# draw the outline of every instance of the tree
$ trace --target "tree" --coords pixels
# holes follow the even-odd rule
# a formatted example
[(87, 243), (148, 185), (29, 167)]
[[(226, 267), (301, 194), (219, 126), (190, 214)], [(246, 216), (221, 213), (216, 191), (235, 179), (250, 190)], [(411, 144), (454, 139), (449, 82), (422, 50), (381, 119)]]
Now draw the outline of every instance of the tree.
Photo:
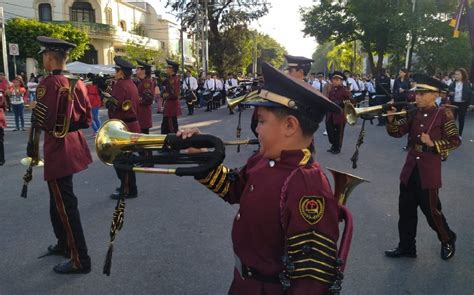
[(319, 44), (312, 56), (312, 58), (314, 61), (311, 68), (311, 72), (328, 72), (326, 71), (331, 69), (327, 66), (329, 61), (327, 55), (334, 47), (334, 43), (332, 42), (325, 42), (327, 43)]
[(209, 30), (209, 55), (211, 64), (216, 68), (218, 72), (222, 73), (226, 70), (224, 67), (224, 46), (226, 41), (223, 37), (223, 32), (240, 25), (245, 25), (267, 14), (269, 6), (267, 0), (201, 0), (197, 1), (189, 0), (167, 0), (167, 6), (171, 8), (184, 27), (198, 31), (203, 27), (202, 19), (200, 19), (200, 15), (204, 12), (204, 3), (207, 2), (208, 9), (206, 14)]
[[(382, 67), (383, 59), (384, 55), (396, 46), (404, 46), (402, 41), (408, 32), (409, 27), (404, 16), (409, 12), (409, 0), (389, 0), (385, 1), (373, 0), (351, 0), (343, 1), (321, 0), (319, 4), (314, 6), (308, 10), (301, 10), (302, 15), (302, 19), (305, 25), (304, 33), (315, 37), (320, 44), (329, 41), (333, 41), (337, 44), (359, 40), (364, 50), (368, 55), (370, 65), (372, 73), (379, 72)], [(374, 52), (377, 57), (377, 61), (374, 60)]]
[(343, 1), (321, 0), (319, 4), (314, 6), (310, 9), (302, 10), (302, 19), (305, 24), (305, 34), (315, 37), (319, 43), (334, 41), (338, 44), (355, 40), (359, 40), (364, 50), (367, 54), (372, 74), (378, 73), (382, 67), (384, 55), (391, 53), (399, 54), (397, 60), (401, 61), (401, 54), (407, 46), (407, 35), (413, 36), (413, 45), (419, 41), (421, 36), (425, 37), (433, 33), (427, 30), (430, 23), (442, 22), (441, 17), (444, 13), (452, 12), (456, 4), (457, 0), (448, 0), (444, 1), (432, 0), (417, 1), (414, 12), (411, 0), (388, 0), (384, 1), (374, 0), (351, 0)]
[(83, 56), (88, 47), (89, 39), (86, 33), (74, 27), (70, 24), (60, 24), (40, 22), (34, 19), (12, 18), (7, 21), (6, 26), (7, 43), (18, 43), (20, 50), (20, 58), (22, 59), (30, 57), (40, 60), (38, 53), (40, 50), (40, 44), (35, 40), (39, 36), (46, 36), (64, 40), (76, 44), (76, 48), (72, 49), (69, 55), (71, 60), (75, 60)]
[(260, 65), (264, 62), (268, 62), (277, 68), (281, 68), (285, 61), (285, 56), (286, 50), (283, 46), (270, 36), (266, 34), (258, 33), (257, 36), (257, 50), (258, 64)]
[(139, 59), (154, 65), (158, 67), (165, 63), (166, 56), (163, 49), (150, 49), (146, 47), (146, 43), (141, 43), (135, 42), (128, 40), (125, 46), (124, 50), (126, 54), (124, 58), (130, 61), (131, 63), (136, 64), (136, 60)]
[(328, 61), (327, 65), (328, 69), (343, 70), (350, 70), (354, 73), (361, 73), (363, 64), (362, 55), (361, 51), (356, 51), (354, 60), (354, 41), (349, 43), (343, 43), (333, 47), (326, 55)]

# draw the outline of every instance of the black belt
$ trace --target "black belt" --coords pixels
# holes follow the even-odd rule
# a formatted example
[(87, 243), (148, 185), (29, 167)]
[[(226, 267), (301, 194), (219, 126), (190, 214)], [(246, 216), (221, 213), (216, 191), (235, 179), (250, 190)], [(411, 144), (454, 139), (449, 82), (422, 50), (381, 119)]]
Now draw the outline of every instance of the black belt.
[(261, 282), (268, 283), (277, 284), (281, 284), (280, 279), (278, 276), (271, 276), (265, 275), (259, 272), (259, 271), (252, 267), (247, 266), (243, 264), (242, 265), (241, 272), (240, 272), (242, 276), (244, 279), (249, 278), (254, 279)]
[(131, 118), (127, 119), (123, 119), (122, 121), (126, 123), (132, 123), (137, 121), (137, 119), (135, 118)]
[(435, 147), (428, 147), (427, 145), (421, 144), (414, 144), (410, 147), (412, 147), (412, 149), (416, 151), (421, 153), (422, 152), (436, 153), (436, 151)]

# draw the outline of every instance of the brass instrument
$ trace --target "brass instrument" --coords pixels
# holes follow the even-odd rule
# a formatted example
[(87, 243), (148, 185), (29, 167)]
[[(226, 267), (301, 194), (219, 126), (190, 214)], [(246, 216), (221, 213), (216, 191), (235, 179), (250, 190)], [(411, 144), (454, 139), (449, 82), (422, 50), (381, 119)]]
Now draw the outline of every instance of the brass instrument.
[[(166, 164), (170, 164), (170, 160), (165, 153), (168, 151), (172, 152), (176, 160), (175, 164), (201, 164), (200, 168), (204, 170), (216, 165), (217, 162), (222, 162), (224, 154), (224, 145), (233, 145), (258, 144), (258, 140), (252, 139), (223, 142), (219, 139), (210, 135), (196, 135), (191, 138), (186, 139), (182, 139), (173, 134), (164, 135), (135, 133), (129, 132), (125, 123), (119, 120), (113, 119), (105, 122), (98, 132), (95, 141), (97, 157), (107, 165), (116, 165), (115, 160), (125, 155), (146, 150), (157, 150), (162, 154), (146, 157), (137, 156), (134, 160), (134, 164)], [(191, 170), (185, 170), (193, 167), (163, 168), (139, 167), (133, 166), (132, 170), (136, 172), (184, 175)], [(214, 151), (195, 154), (176, 153), (177, 151), (186, 149), (191, 147), (202, 148), (213, 148)]]
[(367, 181), (362, 178), (330, 168), (326, 168), (332, 173), (334, 180), (334, 196), (338, 202), (340, 210), (340, 222), (344, 221), (344, 228), (339, 245), (337, 256), (339, 263), (337, 267), (337, 273), (335, 277), (335, 280), (330, 288), (330, 291), (335, 294), (339, 294), (342, 288), (343, 273), (346, 266), (352, 240), (353, 226), (353, 220), (352, 215), (348, 208), (345, 205), (349, 196), (355, 187), (360, 184)]
[[(64, 138), (67, 134), (69, 132), (70, 124), (72, 117), (74, 106), (74, 93), (76, 85), (79, 79), (75, 77), (73, 78), (67, 77), (69, 82), (69, 87), (61, 87), (58, 91), (58, 100), (56, 124), (51, 134), (57, 138)], [(64, 96), (67, 96), (66, 100), (63, 99)]]
[(258, 91), (253, 91), (249, 93), (235, 98), (226, 98), (228, 107), (231, 111), (235, 109), (239, 104), (247, 102), (257, 98), (258, 96)]
[[(111, 94), (107, 92), (102, 91), (102, 93), (103, 97), (104, 95), (103, 104), (106, 105), (110, 102), (111, 103), (116, 107), (120, 106), (120, 102), (114, 97)], [(132, 101), (130, 100), (125, 100), (121, 105), (121, 109), (124, 111), (128, 111), (132, 106)]]
[(369, 182), (364, 179), (354, 175), (336, 170), (337, 169), (327, 168), (331, 173), (333, 177), (334, 181), (334, 195), (338, 201), (339, 205), (345, 206), (348, 198), (351, 193), (356, 186), (364, 182)]
[(398, 112), (389, 114), (383, 113), (395, 106), (401, 105), (408, 106), (416, 103), (412, 103), (403, 102), (399, 103), (391, 103), (368, 107), (355, 108), (351, 103), (345, 103), (344, 108), (344, 113), (347, 123), (352, 126), (356, 124), (358, 118), (364, 115), (373, 115), (377, 114), (382, 113), (381, 116), (385, 117), (389, 115), (405, 115), (409, 112), (406, 110), (402, 110)]

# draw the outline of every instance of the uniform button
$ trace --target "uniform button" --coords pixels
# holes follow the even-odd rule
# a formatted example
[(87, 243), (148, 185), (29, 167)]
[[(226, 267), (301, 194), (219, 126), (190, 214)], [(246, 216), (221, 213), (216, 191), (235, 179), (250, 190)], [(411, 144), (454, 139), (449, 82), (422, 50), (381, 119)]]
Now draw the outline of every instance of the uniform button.
[(254, 186), (252, 185), (250, 185), (249, 189), (251, 193), (254, 189)]
[(420, 124), (420, 127), (424, 127), (424, 125), (422, 124)]
[(240, 220), (241, 215), (240, 214), (239, 212), (236, 216), (236, 220)]
[(424, 114), (424, 117), (427, 117), (428, 115), (429, 114)]
[(416, 160), (419, 160), (420, 158), (421, 157), (416, 157)]
[(250, 277), (252, 276), (252, 272), (249, 271), (248, 274), (249, 278)]
[(274, 160), (270, 160), (269, 162), (269, 166), (272, 167), (276, 166), (275, 165), (275, 161)]
[(420, 134), (416, 136), (419, 138), (422, 136)]

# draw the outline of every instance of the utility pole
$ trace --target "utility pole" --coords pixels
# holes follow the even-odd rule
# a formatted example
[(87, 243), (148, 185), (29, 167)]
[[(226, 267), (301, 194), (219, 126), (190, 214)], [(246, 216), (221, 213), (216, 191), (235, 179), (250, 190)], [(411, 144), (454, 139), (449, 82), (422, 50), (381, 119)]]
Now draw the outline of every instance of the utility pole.
[(206, 76), (208, 72), (208, 19), (208, 0), (204, 0), (204, 6), (202, 12), (202, 21), (201, 42), (202, 64), (203, 72), (204, 76)]
[(253, 57), (253, 61), (252, 70), (254, 78), (258, 77), (257, 76), (257, 31), (254, 31), (254, 42)]
[(3, 57), (4, 73), (7, 80), (8, 81), (10, 81), (9, 76), (8, 60), (8, 56), (6, 44), (5, 26), (5, 22), (4, 13), (3, 7), (0, 7), (0, 18), (2, 34), (1, 38), (2, 40), (2, 53)]
[[(411, 66), (411, 62), (412, 58), (414, 44), (416, 41), (413, 35), (414, 35), (414, 32), (412, 30), (409, 36), (409, 39), (407, 47), (406, 58), (405, 68), (409, 70), (410, 70)], [(416, 0), (412, 0), (412, 10), (413, 16), (415, 16), (416, 8)]]
[(184, 70), (185, 62), (185, 56), (184, 49), (185, 51), (184, 44), (184, 32), (185, 28), (183, 26), (181, 22), (180, 33), (180, 44), (181, 62), (182, 76), (184, 80), (185, 68)]

